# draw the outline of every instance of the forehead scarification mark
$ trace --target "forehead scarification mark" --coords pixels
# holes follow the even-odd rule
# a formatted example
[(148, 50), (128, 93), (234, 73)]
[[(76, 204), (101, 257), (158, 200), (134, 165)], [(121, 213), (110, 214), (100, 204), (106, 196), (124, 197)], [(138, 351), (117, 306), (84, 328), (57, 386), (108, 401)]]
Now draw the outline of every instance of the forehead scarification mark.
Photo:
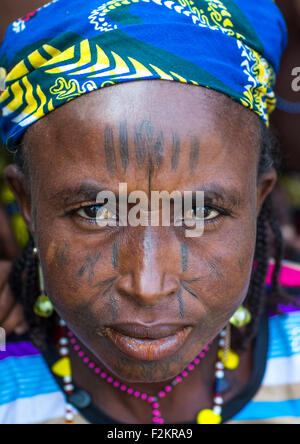
[(197, 137), (193, 137), (191, 141), (190, 149), (189, 168), (191, 173), (194, 173), (198, 166), (199, 154), (200, 143), (198, 138)]
[(153, 162), (151, 157), (149, 155), (148, 164), (148, 192), (150, 196), (151, 190), (151, 181), (153, 176), (154, 170)]
[(149, 146), (152, 142), (154, 133), (154, 128), (151, 122), (144, 120), (140, 125), (135, 128), (134, 138), (135, 154), (136, 161), (139, 168), (143, 167), (149, 154)]
[(128, 142), (127, 121), (125, 120), (120, 123), (119, 130), (119, 150), (121, 161), (122, 167), (125, 172), (127, 168), (129, 163), (129, 155)]
[(106, 127), (104, 133), (104, 144), (106, 163), (107, 168), (111, 173), (115, 172), (117, 167), (116, 162), (116, 157), (115, 153), (114, 144), (113, 131), (111, 127)]
[(164, 152), (164, 138), (162, 130), (158, 135), (154, 144), (154, 150), (155, 164), (158, 168), (159, 167), (161, 166), (163, 162)]
[(164, 136), (162, 131), (156, 132), (156, 131), (152, 123), (149, 121), (144, 120), (140, 125), (135, 127), (134, 140), (135, 152), (135, 156), (137, 164), (140, 167), (144, 166), (146, 161), (147, 160), (151, 159), (152, 164), (157, 167), (160, 167), (163, 161), (164, 151)]
[(171, 164), (172, 170), (177, 170), (179, 162), (180, 150), (180, 141), (179, 137), (177, 133), (173, 133), (173, 138), (172, 153)]

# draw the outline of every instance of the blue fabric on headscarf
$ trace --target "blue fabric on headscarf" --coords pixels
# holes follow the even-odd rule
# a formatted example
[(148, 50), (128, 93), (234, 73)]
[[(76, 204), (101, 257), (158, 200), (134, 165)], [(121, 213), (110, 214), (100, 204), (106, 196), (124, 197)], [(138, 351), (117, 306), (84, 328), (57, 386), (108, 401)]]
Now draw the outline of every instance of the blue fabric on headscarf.
[(279, 68), (280, 58), (287, 41), (286, 27), (280, 11), (272, 0), (175, 0), (114, 0), (107, 2), (100, 0), (56, 0), (32, 13), (14, 22), (8, 29), (0, 51), (0, 87), (3, 91), (0, 97), (2, 111), (1, 134), (5, 145), (16, 146), (29, 126), (59, 106), (85, 93), (118, 83), (143, 79), (158, 79), (185, 83), (212, 88), (225, 94), (254, 111), (267, 123), (276, 102), (274, 90), (275, 76)]

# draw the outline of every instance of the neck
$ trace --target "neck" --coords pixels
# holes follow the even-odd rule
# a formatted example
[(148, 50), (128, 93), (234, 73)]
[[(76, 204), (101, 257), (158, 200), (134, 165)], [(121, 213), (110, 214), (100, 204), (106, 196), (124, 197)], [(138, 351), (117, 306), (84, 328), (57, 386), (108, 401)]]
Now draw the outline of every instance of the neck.
[[(197, 414), (202, 408), (211, 408), (214, 391), (214, 368), (216, 360), (218, 346), (216, 342), (192, 372), (179, 383), (169, 392), (163, 398), (159, 399), (160, 408), (165, 419), (168, 423), (193, 422)], [(90, 394), (93, 404), (109, 416), (115, 418), (118, 422), (131, 423), (152, 423), (151, 406), (148, 402), (130, 395), (113, 386), (96, 374), (86, 365), (82, 361), (72, 349), (70, 355), (72, 366), (73, 378), (76, 385)], [(124, 384), (135, 392), (146, 394), (149, 396), (156, 396), (174, 381), (174, 378), (168, 381), (152, 383), (135, 383), (129, 384), (125, 381), (119, 380), (120, 384)], [(103, 364), (100, 364), (101, 369), (108, 374), (109, 373)], [(91, 354), (82, 347), (82, 349), (92, 358)]]

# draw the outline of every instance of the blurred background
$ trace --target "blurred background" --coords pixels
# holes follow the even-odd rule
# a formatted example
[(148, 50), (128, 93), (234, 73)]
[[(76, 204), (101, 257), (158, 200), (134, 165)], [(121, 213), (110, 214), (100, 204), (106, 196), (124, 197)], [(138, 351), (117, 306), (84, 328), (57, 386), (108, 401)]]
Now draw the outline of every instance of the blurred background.
[[(276, 0), (286, 20), (289, 33), (289, 42), (282, 61), (281, 68), (278, 78), (276, 92), (279, 98), (278, 107), (272, 118), (273, 129), (279, 140), (282, 152), (283, 163), (279, 183), (274, 193), (274, 205), (282, 228), (285, 244), (285, 259), (300, 262), (300, 0)], [(27, 234), (25, 225), (18, 211), (18, 207), (3, 180), (3, 171), (7, 163), (11, 160), (6, 152), (0, 149), (0, 259), (13, 259), (28, 240)], [(7, 25), (21, 17), (25, 19), (27, 14), (48, 2), (40, 0), (1, 0), (0, 31), (0, 42), (2, 41)]]

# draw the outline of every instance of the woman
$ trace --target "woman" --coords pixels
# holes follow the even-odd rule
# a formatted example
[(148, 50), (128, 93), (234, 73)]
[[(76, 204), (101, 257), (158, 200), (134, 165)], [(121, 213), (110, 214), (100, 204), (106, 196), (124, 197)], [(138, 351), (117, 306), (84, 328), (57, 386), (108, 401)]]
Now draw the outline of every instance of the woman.
[[(58, 0), (41, 9), (28, 22), (10, 27), (3, 45), (0, 59), (6, 71), (6, 88), (0, 99), (3, 113), (1, 127), (5, 143), (16, 150), (16, 164), (7, 167), (6, 178), (17, 197), (32, 237), (11, 275), (11, 287), (22, 302), (30, 329), (30, 341), (11, 345), (2, 360), (2, 372), (8, 374), (2, 395), (1, 422), (59, 422), (63, 412), (63, 389), (67, 396), (66, 422), (107, 423), (215, 423), (234, 421), (299, 422), (300, 412), (296, 381), (290, 368), (299, 366), (299, 333), (291, 333), (299, 321), (299, 311), (289, 305), (290, 313), (269, 318), (271, 308), (277, 314), (279, 302), (287, 305), (289, 299), (280, 295), (278, 281), (280, 262), (280, 234), (272, 213), (269, 196), (276, 182), (274, 147), (266, 126), (275, 102), (273, 88), (274, 76), (285, 41), (285, 28), (281, 15), (272, 1), (265, 0), (254, 9), (251, 2), (189, 2), (108, 2)], [(151, 191), (204, 191), (204, 235), (187, 239), (184, 226), (100, 226), (100, 221), (120, 222), (117, 213), (98, 203), (97, 195), (104, 190), (113, 191), (118, 197), (119, 183), (127, 184), (128, 192), (139, 190), (149, 195)], [(270, 280), (271, 291), (266, 293), (265, 280), (268, 269), (268, 226), (275, 232), (276, 261)], [(275, 344), (290, 365), (274, 379), (273, 368), (277, 366)], [(274, 412), (273, 400), (277, 386), (281, 397), (280, 413)], [(183, 215), (184, 221), (196, 219), (197, 207)], [(288, 342), (278, 343), (275, 334), (279, 327)], [(16, 378), (14, 394), (10, 391), (12, 377)], [(52, 314), (52, 303), (57, 313), (47, 320), (42, 318)]]

